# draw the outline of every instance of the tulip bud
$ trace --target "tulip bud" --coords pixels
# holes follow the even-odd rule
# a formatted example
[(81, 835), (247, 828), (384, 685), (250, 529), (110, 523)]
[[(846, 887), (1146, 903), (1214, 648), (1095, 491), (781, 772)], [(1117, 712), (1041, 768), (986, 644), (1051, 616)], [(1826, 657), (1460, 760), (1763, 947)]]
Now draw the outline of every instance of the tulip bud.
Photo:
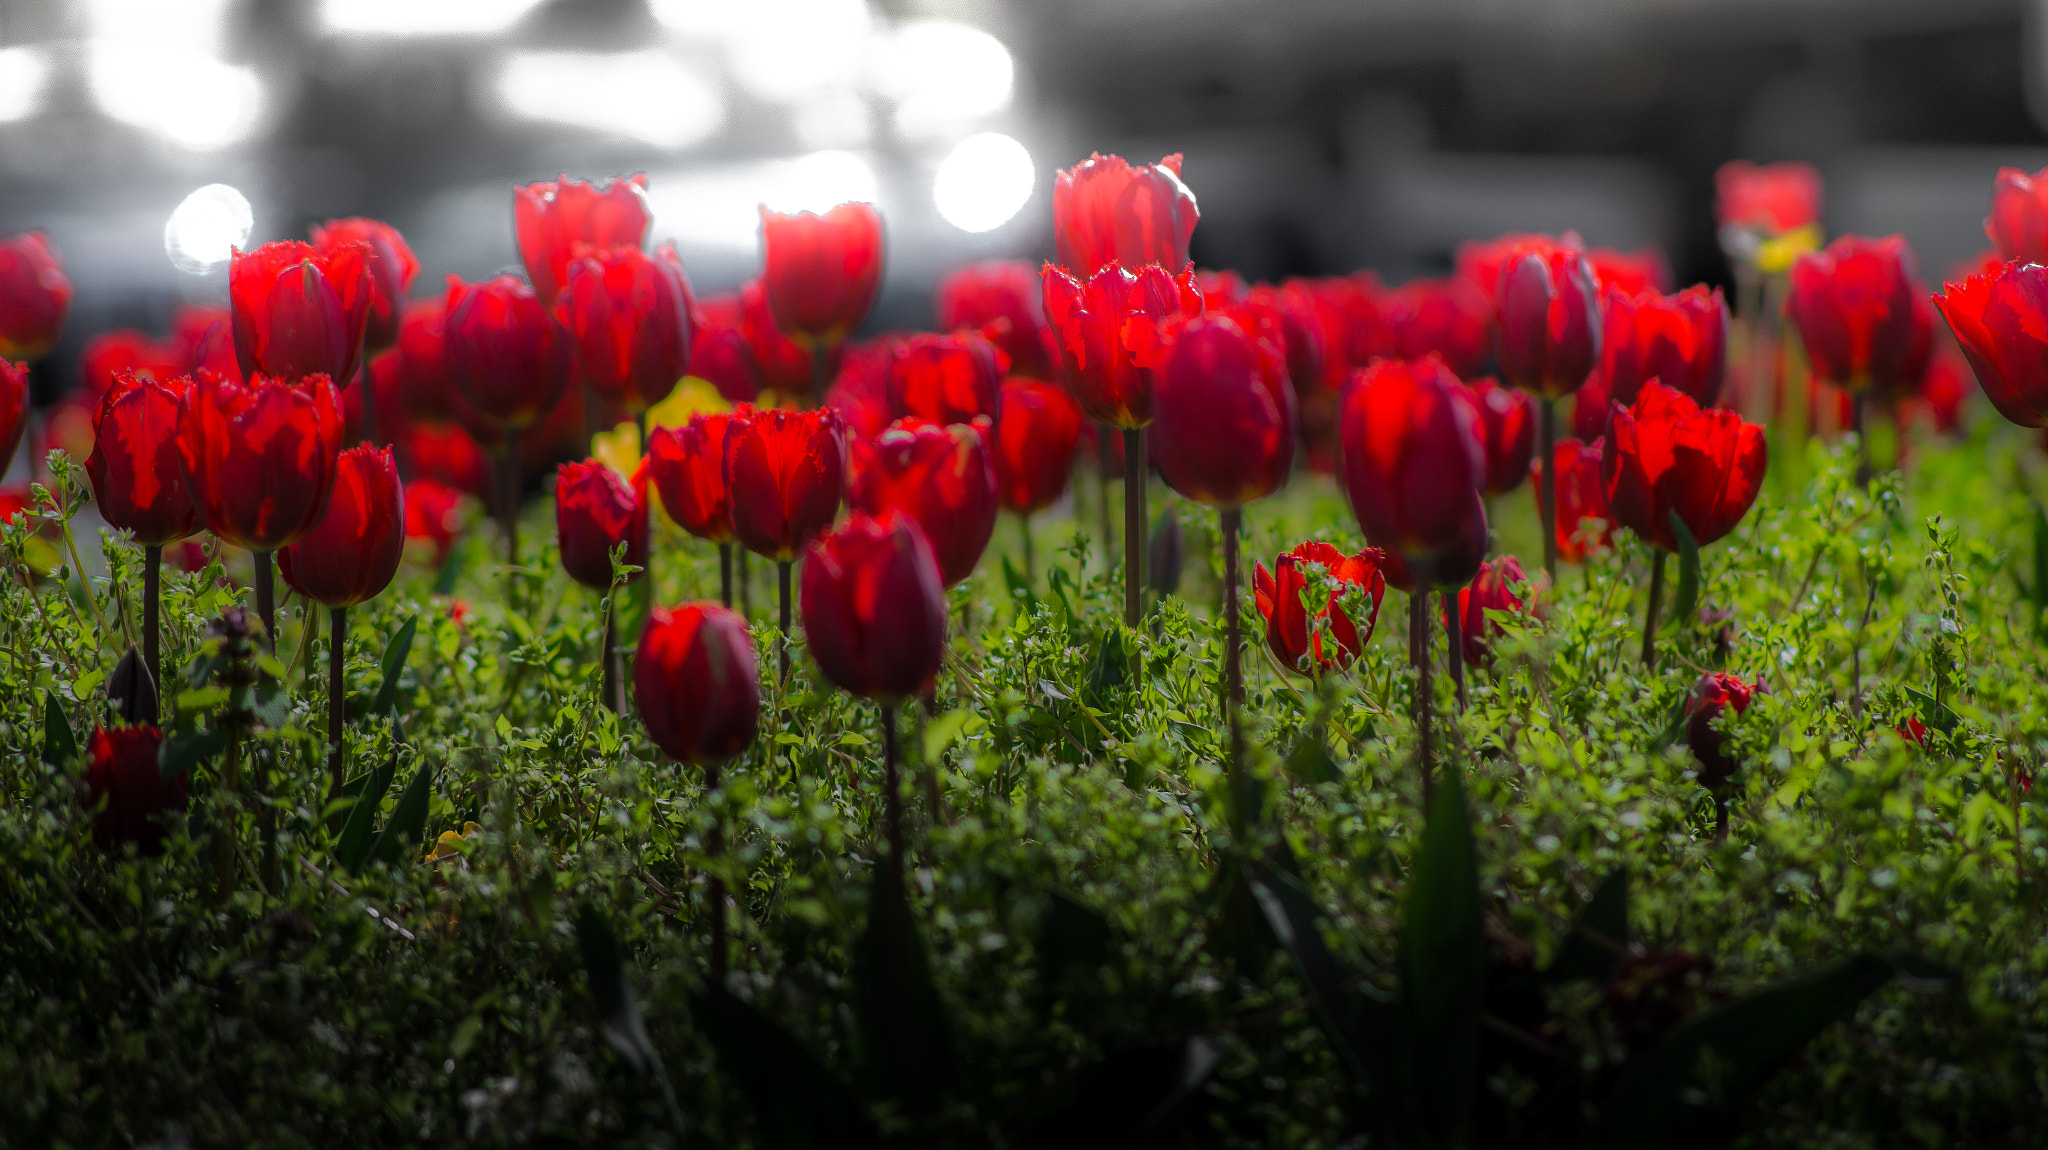
[(1389, 563), (1388, 580), (1401, 587), (1397, 572), (1434, 587), (1463, 585), (1476, 571), (1485, 551), (1488, 528), (1480, 487), (1485, 477), (1485, 461), (1470, 407), (1458, 394), (1461, 385), (1434, 356), (1418, 361), (1382, 360), (1356, 374), (1346, 393), (1342, 415), (1339, 472), (1353, 510), (1368, 540), (1404, 561), (1398, 568)]
[(973, 424), (938, 425), (918, 420), (898, 420), (871, 444), (862, 441), (853, 448), (858, 457), (847, 499), (852, 510), (876, 517), (894, 509), (916, 521), (930, 544), (945, 587), (955, 586), (971, 575), (992, 535), (997, 515), (996, 483), (986, 444), (988, 422), (984, 416)]
[(570, 343), (531, 288), (512, 276), (500, 276), (481, 284), (469, 284), (449, 276), (445, 308), (444, 349), (446, 369), (468, 404), (496, 428), (516, 432), (533, 423), (563, 396), (572, 372)]
[(765, 268), (762, 279), (778, 327), (794, 341), (812, 350), (837, 346), (867, 317), (879, 291), (883, 258), (882, 220), (873, 206), (863, 203), (842, 203), (821, 216), (807, 211), (788, 215), (761, 208)]
[(1001, 386), (1000, 416), (990, 439), (1000, 505), (1016, 513), (1027, 515), (1051, 506), (1065, 492), (1082, 432), (1081, 410), (1063, 388), (1033, 380), (1011, 379)]
[(1058, 354), (1044, 316), (1041, 287), (1035, 270), (1028, 262), (996, 260), (974, 264), (942, 278), (934, 291), (939, 330), (976, 329), (1009, 356), (1013, 372), (1035, 379), (1055, 379), (1059, 370)]
[(41, 232), (31, 231), (0, 239), (0, 358), (33, 362), (46, 356), (56, 343), (73, 291), (55, 252)]
[(1178, 153), (1164, 157), (1157, 164), (1133, 166), (1121, 157), (1096, 155), (1056, 176), (1053, 205), (1057, 263), (1085, 280), (1113, 262), (1132, 269), (1158, 264), (1171, 276), (1189, 266), (1189, 244), (1200, 214), (1194, 195), (1180, 179), (1182, 158)]
[(2013, 262), (1991, 272), (1944, 285), (1944, 292), (1933, 300), (1950, 326), (1987, 399), (2004, 418), (2023, 427), (2048, 427), (2048, 269), (2036, 264)]
[(556, 475), (556, 512), (559, 548), (564, 569), (579, 582), (595, 590), (608, 590), (613, 584), (612, 553), (624, 543), (624, 564), (644, 568), (647, 564), (649, 525), (645, 500), (645, 466), (629, 482), (610, 467), (593, 459), (564, 464)]
[(1470, 584), (1457, 590), (1463, 660), (1469, 665), (1481, 665), (1489, 659), (1492, 639), (1504, 633), (1501, 624), (1487, 617), (1487, 610), (1527, 615), (1533, 608), (1533, 598), (1526, 602), (1514, 592), (1516, 586), (1528, 581), (1517, 559), (1509, 554), (1483, 563)]
[(337, 242), (324, 252), (300, 241), (277, 241), (248, 252), (234, 251), (230, 262), (229, 285), (234, 346), (239, 368), (245, 378), (259, 373), (295, 381), (318, 373), (345, 386), (355, 378), (374, 294), (370, 272), (371, 246), (361, 241)]
[(185, 306), (178, 308), (173, 317), (173, 341), (179, 350), (179, 368), (171, 374), (195, 374), (206, 369), (222, 379), (239, 382), (241, 374), (234, 347), (232, 314), (230, 308)]
[(1284, 484), (1293, 461), (1297, 430), (1293, 390), (1286, 377), (1283, 353), (1273, 341), (1249, 335), (1228, 316), (1203, 316), (1188, 320), (1175, 337), (1156, 394), (1155, 462), (1167, 483), (1185, 497), (1214, 506), (1240, 506), (1271, 494)]
[(1497, 355), (1501, 374), (1516, 386), (1544, 398), (1558, 399), (1580, 388), (1598, 361), (1601, 347), (1600, 302), (1592, 269), (1577, 245), (1541, 241), (1514, 250), (1502, 268), (1497, 291)]
[(1483, 377), (1468, 384), (1463, 394), (1470, 402), (1475, 427), (1486, 462), (1482, 491), (1486, 495), (1502, 495), (1518, 487), (1527, 475), (1535, 445), (1536, 406), (1527, 393), (1502, 387), (1491, 377)]
[(1713, 407), (1720, 397), (1725, 376), (1728, 312), (1719, 290), (1696, 286), (1666, 297), (1651, 292), (1631, 297), (1611, 288), (1606, 294), (1601, 381), (1610, 401), (1630, 405), (1643, 384), (1653, 378), (1692, 397), (1701, 407)]
[(1654, 382), (1644, 385), (1633, 407), (1612, 406), (1609, 435), (1602, 451), (1602, 478), (1615, 521), (1662, 551), (1677, 552), (1678, 546), (1669, 518), (1674, 512), (1701, 547), (1729, 534), (1756, 501), (1766, 469), (1767, 455), (1763, 429), (1726, 410), (1702, 411), (1689, 396)]
[(463, 491), (429, 479), (416, 479), (404, 485), (404, 536), (407, 545), (425, 551), (425, 562), (437, 568), (446, 562), (462, 526)]
[(580, 244), (600, 249), (623, 246), (640, 247), (652, 218), (645, 197), (645, 175), (613, 179), (605, 188), (561, 176), (557, 181), (532, 184), (514, 188), (514, 217), (517, 245), (535, 295), (544, 307), (551, 307), (567, 279), (567, 268)]
[(886, 384), (890, 406), (896, 417), (908, 416), (941, 424), (966, 423), (978, 416), (995, 417), (1008, 359), (989, 340), (974, 332), (960, 332), (950, 335), (918, 334), (895, 346), (887, 368)]
[(698, 413), (682, 428), (657, 427), (650, 433), (647, 460), (648, 475), (670, 520), (697, 538), (716, 543), (728, 543), (734, 539), (729, 496), (724, 474), (725, 444), (734, 416), (720, 413)]
[(837, 514), (846, 489), (846, 454), (841, 419), (829, 409), (800, 412), (742, 410), (736, 411), (725, 438), (724, 474), (735, 538), (750, 550), (780, 562), (792, 561), (804, 545), (830, 525)]
[(808, 647), (824, 676), (842, 689), (885, 705), (929, 690), (943, 659), (947, 613), (937, 563), (920, 527), (909, 517), (892, 511), (879, 519), (860, 514), (811, 543), (802, 566), (800, 610)]
[(710, 382), (728, 403), (751, 403), (757, 398), (762, 386), (742, 324), (741, 297), (734, 294), (697, 301), (696, 326), (691, 343), (689, 374)]
[(1727, 751), (1727, 734), (1714, 728), (1715, 721), (1731, 708), (1737, 714), (1746, 710), (1755, 694), (1764, 690), (1762, 679), (1753, 684), (1727, 672), (1714, 672), (1703, 677), (1694, 687), (1688, 700), (1685, 739), (1699, 766), (1698, 781), (1709, 790), (1718, 790), (1729, 782), (1739, 765)]
[(312, 530), (324, 514), (334, 485), (343, 424), (340, 406), (333, 385), (325, 375), (308, 376), (295, 383), (262, 375), (252, 376), (246, 384), (228, 383), (202, 373), (181, 398), (178, 446), (186, 489), (207, 529), (225, 541), (256, 552), (280, 549)]
[[(1601, 470), (1603, 440), (1596, 438), (1589, 444), (1567, 439), (1556, 443), (1557, 477), (1556, 490), (1561, 512), (1554, 520), (1560, 560), (1581, 565), (1589, 555), (1606, 550), (1611, 542), (1614, 517), (1608, 505)], [(1540, 509), (1547, 510), (1546, 487), (1542, 480), (1543, 460), (1532, 459), (1529, 470)]]
[(1877, 240), (1844, 235), (1822, 251), (1803, 255), (1791, 266), (1786, 311), (1798, 330), (1815, 377), (1855, 392), (1894, 398), (1909, 394), (1920, 382), (1932, 351), (1933, 313), (1916, 281), (1915, 263), (1910, 247), (1897, 235)]
[(160, 546), (193, 534), (199, 528), (198, 513), (188, 492), (179, 461), (177, 441), (182, 397), (192, 382), (179, 376), (161, 381), (124, 371), (114, 382), (93, 412), (93, 449), (85, 464), (97, 507), (110, 526), (131, 531), (139, 544)]
[[(1382, 569), (1384, 553), (1370, 546), (1349, 557), (1328, 543), (1310, 540), (1279, 556), (1271, 573), (1262, 563), (1254, 565), (1255, 604), (1265, 622), (1268, 645), (1284, 668), (1311, 672), (1346, 667), (1360, 653), (1374, 631), (1387, 580)], [(1315, 568), (1339, 585), (1326, 603), (1311, 612), (1304, 598)], [(1361, 630), (1342, 602), (1351, 588), (1361, 589), (1366, 610)], [(1324, 604), (1323, 591), (1319, 588), (1311, 594), (1313, 603)], [(1324, 620), (1323, 631), (1312, 630), (1311, 619)]]
[(1169, 320), (1202, 314), (1202, 301), (1191, 269), (1175, 279), (1155, 265), (1144, 266), (1135, 274), (1119, 265), (1107, 266), (1084, 281), (1049, 263), (1043, 270), (1044, 304), (1059, 350), (1069, 389), (1089, 417), (1129, 430), (1151, 423), (1156, 371), (1163, 367), (1168, 345), (1159, 328)]
[(1461, 379), (1473, 379), (1481, 372), (1492, 350), (1492, 309), (1488, 295), (1465, 278), (1456, 276), (1437, 280), (1414, 280), (1390, 291), (1380, 300), (1381, 316), (1391, 339), (1390, 355), (1413, 360), (1434, 353)]
[(144, 855), (160, 852), (170, 816), (185, 807), (187, 786), (184, 774), (164, 782), (157, 762), (163, 736), (155, 726), (142, 725), (95, 729), (88, 744), (89, 761), (85, 779), (86, 805), (94, 811), (94, 841), (108, 851), (132, 842)]
[(333, 491), (325, 514), (313, 529), (278, 553), (279, 570), (288, 585), (306, 598), (337, 609), (357, 605), (379, 595), (393, 579), (404, 549), (406, 509), (403, 490), (390, 449), (361, 444), (339, 453)]
[(330, 221), (311, 230), (312, 246), (332, 261), (347, 244), (362, 243), (368, 246), (369, 303), (363, 337), (365, 354), (388, 349), (397, 342), (412, 280), (418, 271), (418, 262), (399, 232), (388, 224), (373, 219), (355, 217)]
[(1148, 541), (1144, 573), (1148, 587), (1162, 596), (1177, 594), (1182, 578), (1185, 555), (1185, 540), (1179, 516), (1171, 509), (1165, 509), (1155, 518)]
[(652, 257), (633, 246), (586, 250), (568, 265), (567, 280), (554, 305), (554, 316), (571, 336), (582, 375), (599, 398), (637, 414), (668, 396), (690, 365), (692, 326), (689, 285), (672, 247), (664, 244)]
[(650, 738), (666, 753), (682, 763), (707, 766), (741, 754), (756, 737), (760, 704), (759, 679), (754, 650), (744, 620), (734, 612), (712, 603), (688, 603), (673, 608), (655, 607), (640, 638), (634, 660), (635, 699)]

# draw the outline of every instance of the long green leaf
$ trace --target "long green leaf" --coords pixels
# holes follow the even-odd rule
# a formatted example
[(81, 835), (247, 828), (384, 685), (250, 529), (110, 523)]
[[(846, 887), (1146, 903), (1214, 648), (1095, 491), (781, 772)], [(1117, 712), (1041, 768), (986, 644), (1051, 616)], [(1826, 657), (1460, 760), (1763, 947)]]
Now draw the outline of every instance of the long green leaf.
[(1458, 771), (1447, 769), (1431, 807), (1405, 909), (1402, 942), (1405, 999), (1416, 1045), (1418, 1084), (1425, 1101), (1423, 1111), (1440, 1145), (1462, 1145), (1471, 1126), (1479, 1019), (1484, 979), (1482, 916), (1474, 847)]
[(1600, 883), (1591, 899), (1575, 917), (1568, 935), (1544, 975), (1546, 979), (1554, 981), (1582, 979), (1604, 982), (1629, 943), (1627, 871), (1619, 868)]
[(877, 866), (871, 886), (868, 924), (854, 947), (854, 997), (865, 1067), (876, 1093), (895, 1098), (914, 1113), (934, 1111), (957, 1084), (957, 1070), (950, 1028), (937, 993), (903, 885), (891, 866)]
[(63, 766), (75, 759), (78, 753), (78, 745), (67, 716), (53, 693), (45, 691), (45, 731), (41, 757), (42, 761), (53, 766)]
[(351, 873), (359, 872), (369, 856), (373, 840), (372, 833), (376, 814), (396, 772), (398, 760), (395, 752), (385, 763), (346, 785), (343, 792), (354, 789), (353, 801), (335, 849), (335, 858), (342, 867)]
[(400, 798), (389, 821), (377, 837), (368, 854), (368, 860), (395, 866), (402, 862), (408, 848), (417, 848), (424, 835), (430, 797), (433, 772), (432, 764), (423, 760)]
[(371, 708), (371, 714), (387, 714), (396, 706), (400, 674), (403, 669), (417, 630), (417, 618), (409, 618), (390, 640), (382, 657), (382, 683)]
[(1695, 619), (1702, 582), (1699, 547), (1691, 531), (1674, 509), (1666, 513), (1675, 539), (1678, 544), (1679, 572), (1675, 601), (1665, 629), (1674, 632), (1680, 631), (1692, 625)]

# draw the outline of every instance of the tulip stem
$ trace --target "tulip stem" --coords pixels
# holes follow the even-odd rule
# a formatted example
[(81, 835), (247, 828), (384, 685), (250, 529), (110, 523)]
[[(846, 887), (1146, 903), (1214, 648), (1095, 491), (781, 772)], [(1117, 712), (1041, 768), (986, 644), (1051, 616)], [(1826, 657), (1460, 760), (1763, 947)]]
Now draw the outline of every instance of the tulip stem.
[[(330, 608), (329, 696), (328, 738), (329, 744), (330, 803), (341, 795), (346, 781), (344, 731), (346, 721), (345, 664), (345, 648), (347, 628), (347, 611), (345, 607)], [(315, 624), (318, 615), (308, 612), (309, 631)]]
[(1033, 542), (1029, 514), (1020, 515), (1020, 527), (1022, 539), (1022, 553), (1026, 586), (1027, 590), (1035, 587), (1035, 567)]
[(711, 808), (712, 820), (706, 839), (706, 855), (713, 861), (707, 884), (707, 895), (711, 910), (709, 923), (710, 945), (709, 968), (713, 982), (722, 985), (727, 971), (726, 908), (727, 897), (723, 878), (717, 867), (724, 853), (722, 822), (715, 796), (721, 782), (720, 767), (714, 763), (705, 766), (705, 803)]
[[(142, 605), (144, 660), (157, 691), (156, 696), (159, 700), (163, 692), (160, 661), (160, 590), (162, 547), (158, 543), (145, 546)], [(160, 703), (158, 710), (149, 716), (150, 723), (156, 723), (160, 718)]]
[(728, 542), (719, 544), (721, 602), (729, 610), (733, 605), (733, 545)]
[(777, 563), (779, 605), (779, 627), (778, 650), (780, 683), (786, 687), (790, 671), (790, 638), (792, 627), (791, 579), (793, 563), (785, 560)]
[(1646, 667), (1654, 665), (1655, 655), (1655, 639), (1665, 572), (1666, 554), (1662, 549), (1654, 549), (1642, 644), (1642, 661)]
[(1106, 424), (1096, 424), (1096, 435), (1098, 472), (1098, 512), (1100, 524), (1101, 551), (1105, 564), (1114, 547), (1108, 487), (1111, 480), (1111, 458), (1112, 450), (1109, 437), (1114, 431)]
[(1434, 786), (1432, 754), (1433, 692), (1429, 638), (1430, 626), (1428, 605), (1429, 593), (1425, 587), (1418, 586), (1409, 596), (1411, 649), (1416, 671), (1415, 716), (1419, 740), (1419, 758), (1425, 805), (1433, 800)]
[[(508, 568), (517, 566), (519, 559), (518, 533), (520, 452), (519, 447), (519, 433), (517, 429), (507, 429), (505, 436), (505, 454), (501, 464), (501, 524), (505, 542)], [(514, 577), (508, 572), (508, 585)], [(511, 596), (508, 589), (508, 605)]]
[(741, 547), (735, 550), (736, 573), (739, 601), (739, 611), (744, 621), (751, 623), (751, 600), (748, 564), (748, 549)]
[(883, 865), (900, 887), (903, 871), (899, 758), (894, 704), (883, 704), (879, 708), (883, 739), (884, 761), (884, 830), (887, 855)]
[(1244, 697), (1241, 659), (1239, 554), (1242, 514), (1241, 507), (1230, 505), (1220, 509), (1224, 575), (1223, 614), (1225, 653), (1225, 684), (1224, 699), (1229, 742), (1226, 772), (1230, 790), (1230, 816), (1234, 838), (1242, 842), (1248, 830), (1248, 799), (1244, 774), (1244, 742), (1240, 710)]
[(1449, 670), (1454, 684), (1458, 709), (1462, 712), (1467, 704), (1464, 668), (1460, 591), (1456, 588), (1444, 588), (1441, 593), (1444, 605), (1448, 644), (1447, 655)]
[(1125, 624), (1135, 630), (1140, 625), (1142, 612), (1143, 566), (1145, 546), (1145, 433), (1143, 428), (1127, 428), (1122, 431), (1124, 448), (1125, 562)]
[(606, 603), (602, 641), (601, 662), (600, 705), (615, 714), (624, 714), (623, 693), (617, 649), (615, 620), (617, 595), (620, 588), (616, 583)]
[(264, 645), (271, 653), (275, 654), (275, 600), (273, 554), (269, 549), (253, 552), (255, 590), (258, 613), (264, 629)]
[(1540, 508), (1545, 570), (1552, 587), (1557, 584), (1558, 543), (1556, 525), (1558, 511), (1556, 485), (1557, 476), (1556, 451), (1555, 400), (1546, 397), (1540, 400), (1541, 417), (1540, 427), (1542, 467)]
[(1867, 417), (1868, 401), (1866, 395), (1858, 393), (1853, 396), (1853, 424), (1858, 443), (1859, 459), (1856, 477), (1859, 486), (1867, 491), (1874, 472), (1873, 455), (1869, 438)]

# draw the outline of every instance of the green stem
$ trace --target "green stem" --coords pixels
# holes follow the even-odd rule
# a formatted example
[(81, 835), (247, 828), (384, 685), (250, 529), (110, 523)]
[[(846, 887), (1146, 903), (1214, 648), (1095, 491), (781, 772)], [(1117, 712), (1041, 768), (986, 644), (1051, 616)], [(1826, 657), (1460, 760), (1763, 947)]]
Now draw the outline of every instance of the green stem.
[(1658, 622), (1667, 554), (1661, 549), (1653, 549), (1652, 571), (1646, 610), (1642, 647), (1642, 662), (1647, 667), (1655, 665), (1655, 638)]

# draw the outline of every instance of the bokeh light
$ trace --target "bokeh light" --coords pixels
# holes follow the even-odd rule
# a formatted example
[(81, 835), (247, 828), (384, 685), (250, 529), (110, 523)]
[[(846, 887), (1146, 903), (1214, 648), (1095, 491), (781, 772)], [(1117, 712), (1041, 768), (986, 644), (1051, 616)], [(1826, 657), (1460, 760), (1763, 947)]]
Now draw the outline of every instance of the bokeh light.
[(181, 271), (198, 275), (208, 274), (227, 262), (235, 248), (246, 246), (253, 228), (253, 212), (250, 202), (241, 191), (229, 185), (216, 183), (203, 186), (188, 194), (172, 213), (165, 226), (164, 243), (171, 262)]
[(718, 130), (725, 118), (724, 104), (718, 93), (675, 58), (657, 49), (619, 54), (536, 52), (512, 54), (500, 71), (495, 88), (505, 107), (518, 117), (616, 133), (662, 148), (676, 148), (700, 141)]
[(1001, 133), (989, 132), (972, 135), (955, 146), (940, 164), (933, 182), (933, 200), (942, 219), (965, 232), (976, 233), (991, 231), (1015, 217), (1031, 198), (1036, 172), (1029, 151), (1016, 139)]

